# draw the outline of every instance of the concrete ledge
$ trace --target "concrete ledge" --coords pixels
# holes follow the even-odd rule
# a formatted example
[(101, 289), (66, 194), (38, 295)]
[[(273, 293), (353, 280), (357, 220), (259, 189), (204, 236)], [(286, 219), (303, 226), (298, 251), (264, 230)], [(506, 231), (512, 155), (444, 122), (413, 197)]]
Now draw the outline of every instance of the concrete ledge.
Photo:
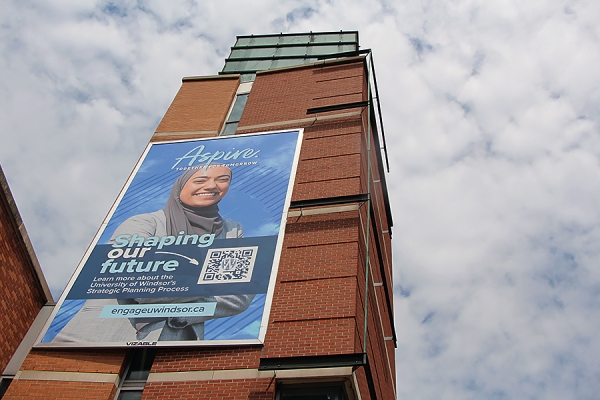
[(334, 207), (316, 208), (309, 209), (305, 210), (304, 209), (291, 211), (288, 212), (288, 217), (294, 217), (316, 215), (334, 213), (344, 212), (351, 211), (355, 211), (359, 209), (359, 204), (351, 204), (353, 205), (338, 206)]
[(354, 112), (339, 113), (337, 114), (317, 116), (315, 117), (317, 121), (331, 120), (334, 119), (344, 118), (362, 115), (363, 111), (352, 111)]
[(292, 370), (262, 371), (255, 369), (221, 370), (211, 371), (197, 371), (175, 372), (150, 373), (147, 381), (148, 383), (171, 382), (194, 381), (226, 380), (239, 379), (262, 379), (275, 377), (284, 379), (293, 378), (309, 378), (332, 377), (351, 377), (352, 373), (352, 367), (341, 367), (339, 368), (296, 369)]
[(236, 131), (246, 130), (253, 129), (259, 129), (287, 125), (307, 125), (312, 123), (316, 121), (316, 117), (310, 117), (308, 118), (282, 121), (270, 123), (261, 124), (244, 126), (238, 126)]
[(154, 373), (150, 373), (147, 382), (170, 382), (193, 381), (204, 381), (230, 379), (247, 379), (270, 378), (273, 376), (273, 372), (262, 372), (255, 369), (241, 369), (237, 370), (198, 371), (172, 372)]
[(340, 113), (336, 114), (320, 116), (317, 115), (313, 117), (311, 117), (293, 120), (289, 120), (276, 122), (261, 124), (245, 126), (238, 126), (237, 131), (266, 128), (279, 126), (290, 125), (309, 125), (314, 123), (318, 121), (324, 121), (328, 120), (341, 119), (351, 117), (360, 116), (362, 113), (362, 111), (356, 111), (354, 112)]
[(325, 368), (306, 369), (284, 370), (277, 370), (276, 378), (304, 378), (339, 377), (351, 377), (353, 369), (353, 367), (349, 366), (347, 367)]
[(19, 371), (15, 376), (14, 380), (30, 380), (53, 381), (91, 382), (106, 383), (111, 383), (118, 386), (119, 378), (118, 374), (100, 373), (65, 372), (45, 371), (40, 371), (26, 370), (24, 371)]

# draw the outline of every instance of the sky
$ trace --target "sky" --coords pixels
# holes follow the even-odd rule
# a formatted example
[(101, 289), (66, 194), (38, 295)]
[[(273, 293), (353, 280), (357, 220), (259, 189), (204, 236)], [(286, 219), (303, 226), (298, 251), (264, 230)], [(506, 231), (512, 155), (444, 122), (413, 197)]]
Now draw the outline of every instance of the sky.
[(393, 233), (397, 385), (398, 399), (596, 399), (600, 390), (600, 313), (600, 2), (588, 0), (322, 0), (191, 1), (3, 0), (0, 4), (0, 161), (55, 299), (60, 294), (186, 75), (215, 75), (222, 68), (236, 35), (287, 32), (359, 30), (361, 47), (373, 50), (390, 161), (387, 179), (394, 222)]

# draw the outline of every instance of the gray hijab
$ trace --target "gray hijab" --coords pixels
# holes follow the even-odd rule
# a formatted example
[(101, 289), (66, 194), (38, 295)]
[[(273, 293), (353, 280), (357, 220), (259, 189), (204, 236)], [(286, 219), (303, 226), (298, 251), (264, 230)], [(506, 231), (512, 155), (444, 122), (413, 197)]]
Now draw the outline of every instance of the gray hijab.
[(180, 193), (186, 182), (201, 169), (191, 169), (185, 171), (175, 182), (165, 206), (164, 211), (166, 218), (166, 230), (169, 235), (176, 236), (182, 231), (186, 234), (214, 234), (217, 236), (223, 231), (223, 220), (218, 211), (219, 211), (217, 204), (204, 207), (191, 207), (181, 202), (180, 197)]

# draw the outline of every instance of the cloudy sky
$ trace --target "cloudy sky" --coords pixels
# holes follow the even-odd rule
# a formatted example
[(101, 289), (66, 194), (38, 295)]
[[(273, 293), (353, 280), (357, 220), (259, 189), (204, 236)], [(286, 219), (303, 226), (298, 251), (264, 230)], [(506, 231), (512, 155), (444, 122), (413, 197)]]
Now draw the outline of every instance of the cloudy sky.
[(597, 399), (600, 388), (600, 162), (600, 2), (588, 0), (339, 0), (185, 1), (3, 0), (0, 4), (0, 160), (55, 298), (59, 295), (179, 87), (183, 76), (217, 74), (238, 34), (341, 30), (359, 30), (362, 48), (373, 48), (391, 162), (389, 186), (395, 226), (393, 230), (397, 348), (397, 392), (400, 399)]

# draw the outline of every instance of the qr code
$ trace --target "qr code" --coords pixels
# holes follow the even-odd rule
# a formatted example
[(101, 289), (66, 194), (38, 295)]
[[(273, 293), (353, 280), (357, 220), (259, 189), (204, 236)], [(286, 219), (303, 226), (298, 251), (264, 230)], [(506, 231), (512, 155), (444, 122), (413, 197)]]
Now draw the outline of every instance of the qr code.
[(255, 262), (258, 246), (253, 246), (249, 247), (225, 248), (209, 249), (203, 264), (199, 279), (197, 284), (229, 283), (242, 282), (250, 282)]

